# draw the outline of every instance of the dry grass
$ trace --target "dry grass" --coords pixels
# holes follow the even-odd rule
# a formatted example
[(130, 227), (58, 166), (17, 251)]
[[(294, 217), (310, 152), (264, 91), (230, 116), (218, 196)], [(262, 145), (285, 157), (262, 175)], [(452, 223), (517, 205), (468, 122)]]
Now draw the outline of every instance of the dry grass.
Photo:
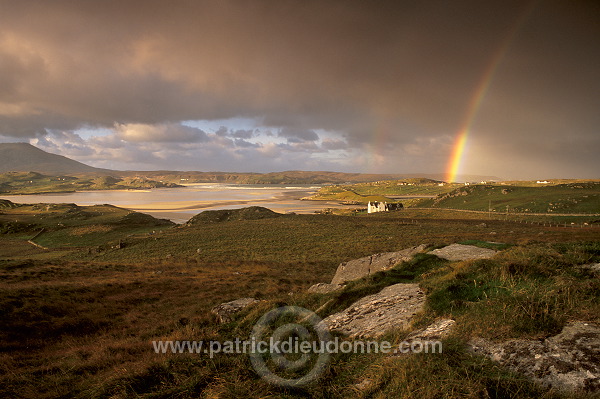
[[(482, 359), (466, 353), (462, 344), (471, 334), (495, 339), (548, 336), (572, 319), (600, 321), (599, 281), (574, 266), (600, 260), (597, 230), (588, 229), (571, 230), (492, 221), (482, 228), (481, 220), (431, 219), (422, 216), (413, 224), (401, 212), (381, 215), (339, 217), (300, 215), (261, 220), (228, 222), (172, 229), (160, 233), (131, 235), (139, 226), (109, 231), (111, 239), (123, 239), (124, 249), (105, 248), (89, 254), (83, 232), (98, 230), (89, 236), (102, 237), (104, 225), (84, 219), (46, 238), (58, 246), (66, 232), (81, 231), (70, 236), (79, 247), (49, 251), (37, 250), (16, 233), (0, 238), (0, 380), (2, 397), (58, 398), (195, 397), (300, 397), (335, 398), (358, 397), (470, 398), (489, 397), (562, 397), (540, 389)], [(269, 385), (255, 374), (246, 355), (209, 356), (185, 354), (154, 354), (152, 340), (220, 340), (247, 337), (254, 322), (269, 309), (285, 303), (315, 309), (322, 307), (321, 317), (339, 310), (360, 297), (397, 282), (418, 282), (430, 294), (427, 310), (416, 323), (421, 326), (440, 316), (452, 316), (459, 322), (456, 334), (446, 344), (443, 356), (392, 358), (376, 355), (346, 355), (335, 357), (320, 382), (301, 391), (285, 391)], [(312, 283), (329, 281), (340, 261), (426, 242), (438, 245), (467, 240), (492, 240), (516, 244), (494, 260), (450, 264), (425, 255), (394, 270), (350, 284), (343, 292), (326, 295), (308, 295), (304, 292)], [(233, 323), (219, 325), (209, 311), (216, 304), (250, 295), (265, 301), (237, 317)], [(404, 338), (406, 331), (395, 331), (387, 337), (394, 342)], [(367, 377), (373, 381), (366, 389), (355, 387)]]
[(111, 231), (115, 228), (113, 226), (101, 225), (89, 225), (91, 226), (86, 226), (74, 228), (69, 231), (69, 235), (80, 236), (88, 234), (101, 233), (106, 233)]

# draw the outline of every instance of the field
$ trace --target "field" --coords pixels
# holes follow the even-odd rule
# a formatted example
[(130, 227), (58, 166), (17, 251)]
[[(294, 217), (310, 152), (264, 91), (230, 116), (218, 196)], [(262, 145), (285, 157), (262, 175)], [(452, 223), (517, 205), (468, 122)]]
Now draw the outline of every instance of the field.
[[(463, 398), (499, 397), (534, 398), (576, 397), (544, 390), (480, 357), (467, 353), (463, 343), (473, 335), (492, 339), (539, 338), (554, 334), (569, 320), (600, 322), (600, 280), (577, 266), (600, 261), (600, 228), (592, 223), (572, 228), (488, 219), (486, 214), (414, 208), (380, 214), (347, 216), (321, 215), (278, 215), (274, 217), (252, 217), (242, 213), (210, 213), (186, 225), (177, 225), (109, 205), (81, 207), (71, 204), (16, 205), (4, 200), (0, 205), (0, 309), (2, 313), (0, 391), (3, 397), (44, 398), (70, 397), (87, 398), (306, 397), (329, 398), (366, 397)], [(426, 309), (414, 325), (423, 326), (440, 316), (455, 318), (459, 327), (445, 342), (443, 354), (392, 357), (381, 354), (336, 355), (319, 382), (300, 390), (288, 390), (270, 385), (255, 373), (246, 355), (158, 354), (152, 348), (152, 340), (222, 340), (247, 337), (253, 325), (267, 310), (286, 304), (317, 310), (321, 318), (341, 309), (361, 297), (398, 282), (417, 282), (430, 295)], [(501, 256), (485, 261), (449, 263), (427, 254), (391, 270), (350, 284), (342, 291), (323, 295), (305, 293), (314, 282), (329, 282), (340, 262), (380, 252), (397, 250), (423, 243), (439, 246), (457, 241), (505, 249)], [(217, 304), (242, 297), (253, 297), (264, 301), (235, 317), (231, 323), (219, 324), (209, 310)], [(391, 342), (400, 342), (408, 332), (399, 330), (385, 336)], [(366, 389), (356, 387), (367, 377), (373, 382)]]

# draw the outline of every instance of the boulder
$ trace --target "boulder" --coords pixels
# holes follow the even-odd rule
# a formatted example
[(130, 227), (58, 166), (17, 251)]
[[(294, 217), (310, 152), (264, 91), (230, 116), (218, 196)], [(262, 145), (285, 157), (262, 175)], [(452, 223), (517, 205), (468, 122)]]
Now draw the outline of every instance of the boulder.
[(450, 261), (459, 261), (479, 259), (487, 259), (492, 257), (498, 252), (494, 250), (470, 245), (456, 244), (452, 244), (445, 247), (431, 251), (429, 253)]
[(236, 300), (220, 304), (212, 309), (211, 308), (211, 312), (216, 315), (220, 323), (226, 323), (231, 321), (231, 317), (235, 314), (239, 312), (249, 306), (259, 302), (259, 300), (252, 298), (242, 298)]
[(482, 354), (503, 365), (534, 380), (544, 386), (562, 391), (573, 392), (600, 392), (600, 326), (595, 324), (582, 322), (574, 322), (564, 327), (561, 333), (542, 341), (536, 340), (512, 340), (501, 343), (495, 343), (480, 338), (469, 341), (470, 349), (476, 353)]
[(336, 273), (332, 280), (331, 284), (335, 284), (339, 285), (349, 281), (355, 280), (380, 271), (384, 271), (390, 269), (400, 262), (409, 261), (416, 254), (422, 252), (428, 247), (425, 243), (418, 246), (405, 249), (400, 251), (394, 252), (381, 253), (357, 259), (342, 263), (337, 268)]
[(341, 286), (343, 285), (334, 284), (322, 283), (318, 283), (313, 285), (307, 290), (308, 293), (325, 294), (335, 291), (343, 287)]
[(424, 292), (419, 288), (418, 284), (406, 284), (400, 283), (385, 288), (377, 294), (367, 296), (359, 300), (343, 311), (329, 316), (322, 321), (330, 330), (344, 334), (352, 338), (357, 337), (369, 337), (378, 338), (391, 329), (404, 329), (409, 325), (415, 315), (423, 309), (426, 297)]

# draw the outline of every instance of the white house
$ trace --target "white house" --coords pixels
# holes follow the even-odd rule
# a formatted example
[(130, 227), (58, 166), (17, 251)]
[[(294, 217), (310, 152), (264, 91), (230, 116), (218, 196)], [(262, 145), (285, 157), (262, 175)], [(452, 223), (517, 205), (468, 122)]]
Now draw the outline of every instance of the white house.
[(369, 214), (372, 213), (389, 211), (393, 210), (402, 209), (403, 207), (401, 203), (395, 204), (397, 203), (388, 204), (385, 202), (368, 202), (368, 206), (367, 210)]

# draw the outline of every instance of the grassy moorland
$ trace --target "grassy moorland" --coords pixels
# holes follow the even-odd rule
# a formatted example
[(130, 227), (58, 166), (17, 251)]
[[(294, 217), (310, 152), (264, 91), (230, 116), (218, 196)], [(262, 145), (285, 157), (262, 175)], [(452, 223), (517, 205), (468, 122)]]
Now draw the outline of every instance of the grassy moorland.
[(538, 184), (534, 186), (526, 185), (490, 185), (486, 184), (466, 186), (461, 187), (432, 199), (421, 201), (418, 206), (423, 207), (434, 207), (473, 210), (499, 212), (505, 212), (508, 206), (509, 211), (520, 213), (553, 213), (557, 214), (572, 213), (600, 213), (600, 181), (588, 181), (586, 182), (575, 182), (547, 185)]
[(366, 204), (369, 201), (385, 201), (389, 202), (393, 200), (385, 196), (433, 196), (451, 191), (455, 188), (461, 186), (458, 184), (446, 184), (436, 180), (421, 178), (409, 178), (411, 179), (393, 180), (359, 183), (347, 185), (331, 185), (320, 188), (318, 192), (309, 198), (311, 200), (328, 200), (348, 202), (353, 201)]
[(9, 172), (0, 174), (0, 194), (12, 195), (17, 194), (33, 194), (56, 193), (97, 190), (148, 189), (162, 187), (178, 187), (173, 183), (165, 183), (135, 176), (122, 178), (103, 175), (93, 176), (51, 176), (33, 172)]
[[(474, 335), (494, 339), (546, 337), (559, 331), (570, 320), (600, 321), (600, 280), (579, 265), (600, 261), (600, 228), (592, 224), (578, 228), (519, 223), (511, 220), (489, 220), (483, 215), (440, 210), (416, 209), (369, 215), (343, 216), (321, 215), (280, 215), (256, 218), (256, 212), (208, 213), (185, 225), (177, 225), (111, 206), (80, 207), (70, 204), (46, 205), (17, 205), (4, 200), (0, 204), (0, 366), (0, 392), (3, 397), (46, 398), (142, 398), (253, 397), (382, 398), (393, 397), (422, 398), (539, 398), (585, 397), (547, 391), (464, 349), (464, 342)], [(254, 323), (268, 310), (287, 303), (318, 311), (322, 317), (344, 308), (358, 298), (398, 282), (417, 282), (428, 294), (427, 310), (416, 319), (415, 328), (442, 316), (457, 319), (457, 329), (444, 343), (444, 353), (395, 357), (378, 354), (335, 355), (319, 382), (300, 390), (287, 390), (269, 385), (254, 372), (247, 355), (156, 354), (152, 347), (152, 340), (223, 340), (248, 337)], [(305, 293), (310, 284), (330, 281), (339, 262), (375, 253), (396, 250), (423, 243), (435, 246), (463, 241), (504, 250), (492, 260), (450, 263), (424, 254), (389, 271), (348, 284), (343, 291), (322, 295)], [(220, 303), (249, 295), (264, 301), (237, 316), (229, 323), (219, 325), (209, 310)], [(409, 331), (392, 331), (384, 338), (393, 343), (402, 341)], [(367, 377), (373, 382), (364, 390), (355, 386)]]

